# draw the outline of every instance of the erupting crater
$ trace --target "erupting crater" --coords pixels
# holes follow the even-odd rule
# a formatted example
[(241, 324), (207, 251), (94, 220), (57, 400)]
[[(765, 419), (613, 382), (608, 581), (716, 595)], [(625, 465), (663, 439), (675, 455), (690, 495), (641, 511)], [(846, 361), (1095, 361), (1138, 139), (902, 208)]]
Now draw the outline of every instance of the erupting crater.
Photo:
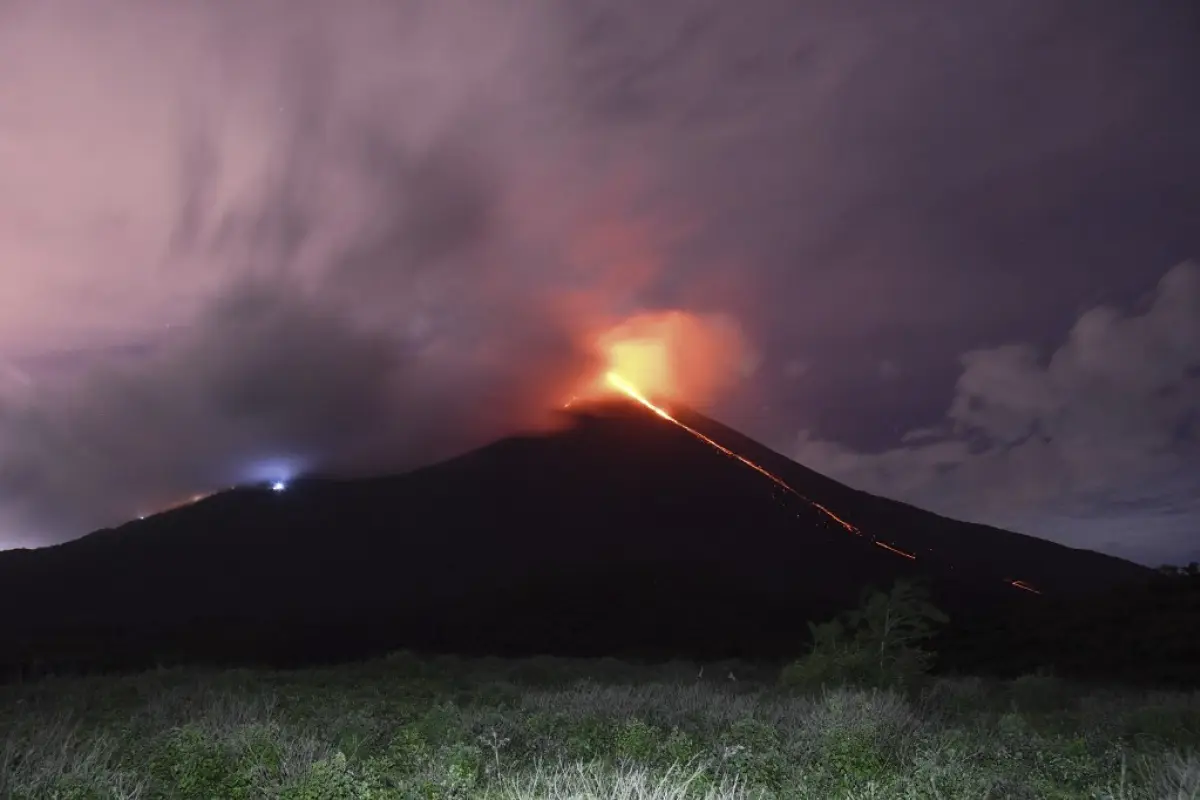
[[(746, 346), (734, 327), (710, 325), (702, 318), (678, 311), (639, 315), (607, 331), (596, 339), (604, 364), (601, 374), (592, 377), (563, 406), (568, 409), (579, 403), (617, 396), (636, 403), (663, 420), (680, 428), (704, 443), (765, 477), (786, 494), (798, 499), (850, 534), (864, 538), (872, 544), (905, 559), (916, 561), (917, 556), (896, 544), (866, 533), (825, 506), (803, 495), (783, 479), (760, 464), (724, 445), (678, 419), (665, 404), (673, 401), (706, 400), (728, 383)], [(1042, 593), (1027, 582), (1009, 578), (1005, 582), (1016, 589), (1037, 594)]]

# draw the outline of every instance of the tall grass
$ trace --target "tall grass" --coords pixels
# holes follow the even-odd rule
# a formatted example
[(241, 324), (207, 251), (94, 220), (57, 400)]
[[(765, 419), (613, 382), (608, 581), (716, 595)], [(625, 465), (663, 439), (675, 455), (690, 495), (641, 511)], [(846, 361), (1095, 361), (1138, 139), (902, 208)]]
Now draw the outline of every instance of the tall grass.
[(798, 694), (737, 665), (639, 667), (611, 661), (419, 659), (401, 654), (367, 664), (289, 672), (167, 669), (119, 678), (50, 678), (29, 685), (0, 687), (0, 797), (16, 800), (154, 798), (402, 799), (415, 798), (628, 798), (732, 800), (736, 798), (1200, 798), (1200, 694), (1086, 689), (1042, 675), (1005, 683), (969, 678), (935, 680), (911, 691), (840, 689)]

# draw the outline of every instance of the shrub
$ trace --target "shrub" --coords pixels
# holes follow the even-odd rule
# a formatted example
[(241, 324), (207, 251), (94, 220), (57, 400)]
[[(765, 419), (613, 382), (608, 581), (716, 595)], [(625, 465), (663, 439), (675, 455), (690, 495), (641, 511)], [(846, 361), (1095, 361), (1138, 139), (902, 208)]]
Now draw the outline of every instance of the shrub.
[(631, 719), (623, 722), (619, 727), (616, 734), (616, 751), (619, 758), (637, 762), (646, 763), (651, 762), (657, 754), (659, 743), (659, 735), (651, 726), (639, 719)]
[(174, 731), (151, 758), (148, 770), (160, 785), (173, 787), (173, 797), (203, 800), (217, 796), (234, 799), (255, 797), (256, 792), (255, 780), (261, 770), (258, 764), (249, 760), (242, 760), (236, 748), (222, 738), (194, 726), (187, 726)]
[(902, 686), (913, 682), (929, 670), (934, 654), (919, 646), (935, 634), (934, 623), (947, 623), (947, 616), (930, 603), (924, 590), (907, 581), (898, 581), (888, 593), (868, 589), (864, 594), (860, 607), (820, 624), (809, 623), (812, 640), (811, 650), (807, 655), (784, 669), (780, 680), (787, 686), (812, 688), (843, 684), (879, 687)]

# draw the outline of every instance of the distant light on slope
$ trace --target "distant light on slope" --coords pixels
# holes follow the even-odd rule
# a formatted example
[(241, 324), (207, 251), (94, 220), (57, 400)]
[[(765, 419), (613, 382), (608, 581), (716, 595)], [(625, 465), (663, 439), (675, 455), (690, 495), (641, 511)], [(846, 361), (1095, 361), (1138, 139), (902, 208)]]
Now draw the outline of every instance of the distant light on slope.
[(308, 463), (306, 458), (296, 454), (282, 454), (271, 456), (264, 456), (247, 462), (230, 475), (233, 483), (238, 486), (254, 486), (275, 491), (281, 491), (287, 489), (292, 481), (305, 472)]
[(195, 504), (212, 496), (215, 492), (198, 492), (185, 499), (175, 501), (158, 507), (152, 510), (136, 512), (136, 516), (138, 520), (145, 520), (151, 516), (161, 514)]

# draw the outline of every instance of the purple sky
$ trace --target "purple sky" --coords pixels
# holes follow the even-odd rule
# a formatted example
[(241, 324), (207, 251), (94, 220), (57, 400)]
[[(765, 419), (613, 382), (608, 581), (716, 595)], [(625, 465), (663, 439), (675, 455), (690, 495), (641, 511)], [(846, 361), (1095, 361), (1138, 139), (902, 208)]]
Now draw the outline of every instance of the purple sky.
[(62, 541), (195, 491), (312, 467), (405, 468), (541, 420), (533, 411), (578, 371), (581, 322), (673, 307), (735, 320), (752, 346), (743, 379), (709, 412), (810, 466), (857, 486), (942, 511), (1156, 564), (1200, 559), (1200, 270), (1200, 130), (1200, 15), (1185, 0), (1022, 0), (877, 2), (552, 0), (335, 2), (0, 0), (0, 548)]

